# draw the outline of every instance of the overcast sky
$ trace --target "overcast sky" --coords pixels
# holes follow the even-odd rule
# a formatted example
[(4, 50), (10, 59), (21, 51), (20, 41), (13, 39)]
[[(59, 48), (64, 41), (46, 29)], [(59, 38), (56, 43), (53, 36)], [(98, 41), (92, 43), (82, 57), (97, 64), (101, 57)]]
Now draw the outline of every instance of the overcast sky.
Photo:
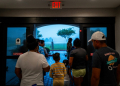
[(71, 36), (70, 37), (74, 39), (77, 38), (79, 38), (79, 33), (80, 35), (79, 31), (80, 29), (81, 28), (70, 25), (59, 24), (55, 24), (53, 25), (49, 25), (38, 28), (36, 29), (41, 32), (39, 33), (42, 34), (42, 38), (40, 39), (45, 38), (43, 39), (48, 38), (49, 40), (50, 37), (54, 39), (52, 40), (57, 43), (66, 43), (66, 42), (65, 38), (62, 37), (57, 35), (57, 33), (58, 31), (63, 29), (72, 28), (72, 30), (74, 30), (76, 34), (75, 34)]

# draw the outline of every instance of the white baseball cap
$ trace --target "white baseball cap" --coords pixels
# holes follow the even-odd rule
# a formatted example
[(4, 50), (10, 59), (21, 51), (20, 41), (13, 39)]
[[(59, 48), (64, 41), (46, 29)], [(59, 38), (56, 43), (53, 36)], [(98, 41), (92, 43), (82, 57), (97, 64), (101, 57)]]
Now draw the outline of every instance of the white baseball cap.
[(104, 34), (105, 33), (99, 32), (101, 31), (97, 31), (93, 33), (90, 40), (87, 42), (89, 42), (93, 40), (106, 40), (106, 38)]

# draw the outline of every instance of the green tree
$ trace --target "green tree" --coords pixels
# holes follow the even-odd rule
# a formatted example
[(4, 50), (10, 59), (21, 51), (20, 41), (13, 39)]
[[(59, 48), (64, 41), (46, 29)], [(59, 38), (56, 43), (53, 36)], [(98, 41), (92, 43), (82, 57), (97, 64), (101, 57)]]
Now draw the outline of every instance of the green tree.
[(66, 39), (66, 42), (70, 36), (74, 34), (76, 34), (74, 30), (71, 29), (73, 28), (66, 28), (68, 29), (63, 29), (58, 31), (57, 35), (62, 37)]
[(41, 32), (37, 30), (37, 36), (38, 38), (43, 36), (42, 35), (42, 34), (39, 33)]

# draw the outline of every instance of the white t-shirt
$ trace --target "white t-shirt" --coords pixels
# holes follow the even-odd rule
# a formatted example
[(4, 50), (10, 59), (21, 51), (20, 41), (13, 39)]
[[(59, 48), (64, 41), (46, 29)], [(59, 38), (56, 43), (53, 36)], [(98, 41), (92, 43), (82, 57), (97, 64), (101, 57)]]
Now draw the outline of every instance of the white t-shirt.
[(43, 68), (45, 68), (49, 66), (48, 62), (47, 62), (45, 57), (44, 56), (44, 55), (34, 52), (29, 51), (25, 53), (19, 56), (19, 57), (16, 64), (16, 68), (21, 68), (22, 72), (22, 76), (21, 85), (19, 86), (32, 86), (33, 84), (42, 85), (43, 85)]
[(67, 74), (65, 75), (64, 80), (65, 81), (70, 81), (70, 78), (68, 74), (68, 68), (66, 67)]

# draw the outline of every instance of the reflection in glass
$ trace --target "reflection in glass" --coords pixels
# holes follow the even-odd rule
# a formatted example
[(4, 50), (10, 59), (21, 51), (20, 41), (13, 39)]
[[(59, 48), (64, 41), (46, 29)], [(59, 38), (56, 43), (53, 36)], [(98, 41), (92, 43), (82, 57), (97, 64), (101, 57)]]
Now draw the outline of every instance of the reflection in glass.
[[(26, 27), (8, 27), (7, 30), (7, 56), (13, 56), (15, 52), (16, 53), (24, 53), (26, 50), (25, 42), (26, 38)], [(21, 40), (18, 40), (19, 39)]]
[(20, 85), (20, 79), (16, 76), (15, 71), (15, 67), (17, 59), (6, 59), (6, 85), (11, 85), (12, 86), (16, 85)]

